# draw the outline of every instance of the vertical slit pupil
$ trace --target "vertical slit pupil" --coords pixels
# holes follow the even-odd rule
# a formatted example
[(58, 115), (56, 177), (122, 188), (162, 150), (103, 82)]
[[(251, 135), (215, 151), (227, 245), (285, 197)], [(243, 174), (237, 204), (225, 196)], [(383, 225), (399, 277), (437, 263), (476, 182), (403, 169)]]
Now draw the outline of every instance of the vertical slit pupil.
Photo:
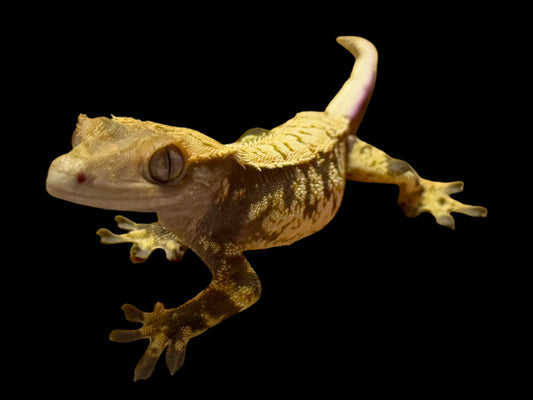
[(169, 145), (155, 152), (149, 163), (149, 171), (152, 179), (158, 182), (165, 183), (169, 182), (179, 177), (183, 169), (183, 158), (179, 149), (173, 145)]
[(167, 174), (166, 181), (169, 181), (171, 176), (172, 162), (169, 148), (167, 146), (166, 151), (166, 166)]

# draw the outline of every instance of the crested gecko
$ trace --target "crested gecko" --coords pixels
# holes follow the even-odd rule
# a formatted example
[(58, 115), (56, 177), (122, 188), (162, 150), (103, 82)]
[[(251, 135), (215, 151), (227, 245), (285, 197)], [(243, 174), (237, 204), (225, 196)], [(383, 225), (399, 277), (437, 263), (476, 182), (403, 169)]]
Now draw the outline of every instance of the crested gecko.
[(183, 365), (186, 347), (189, 340), (255, 303), (262, 293), (260, 280), (243, 254), (244, 251), (288, 245), (320, 230), (333, 218), (340, 206), (347, 180), (396, 184), (400, 187), (398, 201), (408, 218), (427, 211), (435, 217), (437, 223), (453, 229), (455, 224), (451, 211), (475, 217), (487, 216), (486, 208), (462, 204), (449, 195), (463, 191), (463, 182), (442, 183), (424, 179), (406, 162), (392, 157), (358, 138), (356, 134), (372, 93), (376, 77), (377, 51), (369, 41), (359, 37), (338, 37), (338, 42), (353, 54), (355, 63), (349, 78), (323, 112), (301, 112), (285, 123), (270, 130), (255, 128), (248, 130), (234, 143), (225, 145), (197, 131), (124, 117), (92, 118), (80, 114), (72, 139), (72, 151), (53, 160), (49, 170), (45, 187), (51, 195), (69, 201), (98, 208), (158, 213), (158, 221), (151, 224), (138, 224), (122, 216), (116, 216), (118, 226), (128, 232), (120, 235), (103, 228), (97, 232), (103, 243), (133, 243), (130, 253), (132, 262), (145, 261), (154, 249), (163, 249), (170, 261), (180, 261), (187, 249), (194, 251), (213, 273), (211, 283), (194, 298), (179, 307), (168, 309), (158, 302), (152, 312), (144, 312), (127, 303), (122, 308), (128, 321), (143, 324), (137, 330), (112, 330), (110, 340), (121, 343), (149, 339), (148, 348), (135, 368), (134, 381), (150, 377), (161, 354), (166, 350), (166, 363), (172, 375)]

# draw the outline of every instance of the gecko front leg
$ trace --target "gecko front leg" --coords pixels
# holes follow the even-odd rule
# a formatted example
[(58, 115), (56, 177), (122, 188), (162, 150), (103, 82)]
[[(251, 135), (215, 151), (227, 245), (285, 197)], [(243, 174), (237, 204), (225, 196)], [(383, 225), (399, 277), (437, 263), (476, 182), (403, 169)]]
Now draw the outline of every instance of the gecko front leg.
[(214, 277), (208, 287), (188, 302), (176, 308), (166, 309), (162, 303), (156, 303), (153, 312), (143, 312), (128, 303), (122, 307), (127, 320), (144, 324), (141, 328), (134, 330), (113, 330), (109, 336), (112, 341), (125, 343), (143, 339), (149, 339), (148, 348), (136, 367), (134, 380), (145, 379), (150, 377), (161, 354), (166, 348), (166, 363), (172, 375), (183, 365), (186, 346), (189, 340), (231, 316), (249, 307), (260, 298), (261, 284), (255, 272), (240, 250), (231, 244), (222, 245), (214, 241), (203, 238), (199, 240), (200, 250), (196, 252), (209, 267)]
[(139, 263), (145, 261), (155, 249), (164, 249), (167, 259), (177, 262), (181, 260), (187, 248), (182, 244), (177, 236), (166, 229), (163, 225), (158, 222), (149, 224), (138, 224), (122, 216), (118, 215), (115, 219), (119, 228), (129, 231), (128, 233), (117, 235), (104, 228), (98, 230), (97, 233), (101, 238), (101, 242), (105, 244), (128, 243), (133, 243), (130, 252), (130, 258), (135, 263)]

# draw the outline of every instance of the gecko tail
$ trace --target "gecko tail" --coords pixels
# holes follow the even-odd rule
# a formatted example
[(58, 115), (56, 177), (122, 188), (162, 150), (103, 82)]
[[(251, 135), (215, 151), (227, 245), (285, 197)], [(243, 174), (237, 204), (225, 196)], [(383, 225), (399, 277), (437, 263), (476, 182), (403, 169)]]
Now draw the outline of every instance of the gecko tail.
[(352, 36), (343, 36), (337, 38), (337, 42), (347, 49), (356, 59), (351, 75), (331, 102), (330, 102), (325, 111), (329, 114), (336, 117), (343, 117), (351, 121), (352, 129), (356, 130), (360, 124), (373, 91), (376, 78), (378, 56), (377, 51), (373, 44), (364, 38)]

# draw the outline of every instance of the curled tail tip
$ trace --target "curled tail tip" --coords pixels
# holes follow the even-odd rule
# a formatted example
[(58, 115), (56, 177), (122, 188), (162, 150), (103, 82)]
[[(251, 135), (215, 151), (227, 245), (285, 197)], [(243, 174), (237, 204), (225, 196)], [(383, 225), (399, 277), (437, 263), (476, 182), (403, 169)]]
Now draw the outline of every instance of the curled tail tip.
[(337, 42), (345, 48), (354, 56), (356, 60), (350, 76), (343, 86), (331, 102), (327, 105), (326, 112), (332, 115), (346, 118), (351, 121), (358, 120), (351, 129), (356, 131), (358, 124), (362, 118), (367, 105), (373, 90), (374, 84), (376, 78), (377, 60), (377, 51), (374, 45), (366, 39), (355, 36), (341, 36), (337, 38)]
[(358, 40), (358, 39), (362, 39), (360, 37), (352, 36), (340, 36), (336, 38), (337, 43), (344, 47), (348, 49), (350, 47), (354, 45), (352, 44)]
[(338, 36), (336, 39), (336, 40), (339, 44), (343, 45), (350, 42), (361, 40), (366, 40), (361, 37), (355, 36)]
[(377, 53), (375, 46), (368, 40), (362, 37), (356, 36), (339, 36), (336, 40), (339, 44), (353, 53), (359, 53), (365, 50), (365, 49), (370, 50), (374, 53)]

